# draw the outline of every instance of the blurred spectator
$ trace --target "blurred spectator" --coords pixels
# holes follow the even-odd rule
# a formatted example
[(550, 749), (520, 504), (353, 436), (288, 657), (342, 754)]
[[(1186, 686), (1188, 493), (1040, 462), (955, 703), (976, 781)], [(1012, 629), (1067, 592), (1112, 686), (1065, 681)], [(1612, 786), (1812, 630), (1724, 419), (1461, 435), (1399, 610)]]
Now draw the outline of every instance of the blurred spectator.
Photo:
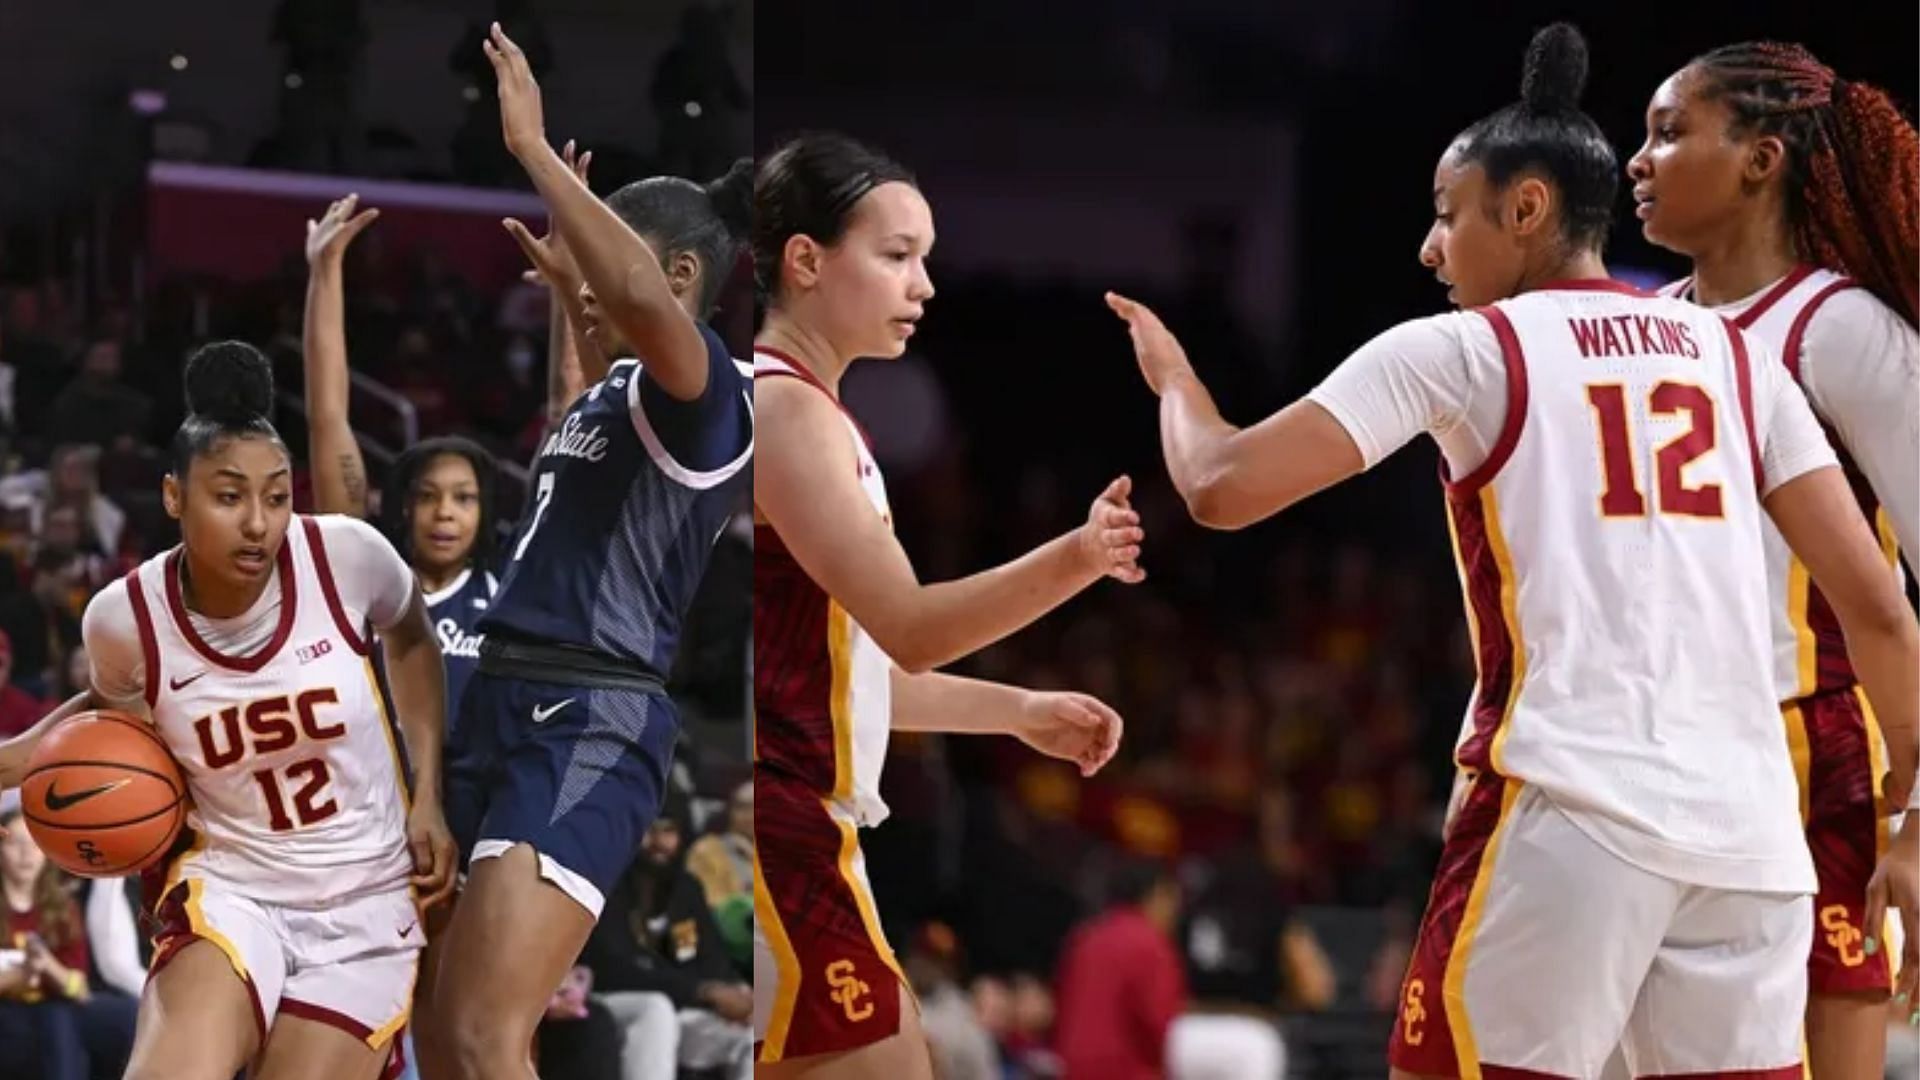
[(650, 93), (660, 132), (658, 171), (703, 182), (727, 170), (733, 157), (729, 114), (748, 108), (751, 99), (734, 68), (728, 50), (727, 11), (696, 2), (683, 9), (677, 38), (656, 67)]
[(724, 1069), (729, 1080), (746, 1080), (752, 1076), (752, 986), (741, 979), (731, 964), (700, 885), (680, 864), (683, 806), (675, 799), (647, 831), (640, 856), (607, 898), (604, 911), (581, 957), (592, 971), (597, 995), (626, 1032), (622, 1055), (624, 1080), (672, 1080), (678, 1068)]
[(34, 579), (32, 586), (37, 597), (52, 610), (78, 620), (91, 596), (112, 577), (112, 567), (94, 548), (95, 539), (84, 530), (80, 509), (70, 505), (54, 506), (45, 513), (34, 557)]
[(623, 1031), (611, 1011), (602, 1003), (589, 997), (593, 982), (592, 972), (584, 966), (573, 967), (554, 995), (536, 1035), (536, 1062), (539, 1076), (568, 1080), (621, 1080), (620, 1055)]
[(127, 516), (113, 501), (101, 493), (99, 473), (102, 454), (99, 446), (88, 444), (62, 444), (54, 449), (45, 472), (22, 475), (11, 479), (31, 486), (31, 524), (36, 534), (44, 530), (48, 509), (70, 506), (80, 515), (83, 534), (82, 546), (90, 546), (99, 554), (112, 555), (119, 551)]
[(13, 289), (8, 297), (4, 321), (6, 335), (3, 343), (6, 363), (14, 370), (16, 417), (36, 418), (53, 398), (69, 374), (64, 354), (45, 318), (45, 310), (40, 292), (31, 286)]
[(94, 1003), (88, 979), (89, 953), (84, 920), (66, 875), (47, 861), (16, 812), (0, 817), (0, 889), (7, 905), (0, 954), (0, 1071), (0, 1075), (26, 1076), (36, 1067), (44, 1080), (82, 1080), (119, 1075), (131, 1045), (135, 1013), (131, 999), (113, 998)]
[(1000, 1080), (1001, 1066), (995, 1041), (974, 1011), (972, 1000), (959, 983), (959, 945), (951, 927), (937, 922), (922, 926), (904, 955), (903, 968), (920, 1006), (921, 1023), (931, 1049), (936, 1080)]
[(1187, 995), (1181, 962), (1172, 940), (1181, 902), (1179, 885), (1170, 872), (1158, 863), (1134, 862), (1121, 865), (1115, 872), (1109, 909), (1073, 930), (1066, 944), (1059, 967), (1059, 1019), (1055, 1042), (1067, 1080), (1157, 1080), (1167, 1075), (1168, 1036), (1175, 1020), (1184, 1009)]
[(355, 81), (368, 36), (360, 0), (282, 0), (274, 14), (270, 40), (282, 48), (286, 65), (280, 90), (280, 124), (274, 161), (262, 163), (295, 170), (351, 174), (358, 160), (359, 122)]
[(51, 710), (52, 705), (18, 687), (11, 681), (13, 672), (13, 648), (11, 638), (4, 629), (0, 629), (0, 741), (28, 730)]
[(45, 698), (49, 708), (59, 705), (77, 694), (90, 688), (91, 673), (89, 657), (85, 645), (77, 645), (67, 652), (63, 663), (58, 665), (48, 682)]
[(754, 799), (752, 782), (748, 781), (737, 788), (730, 799), (726, 831), (703, 836), (692, 845), (687, 854), (687, 870), (700, 882), (710, 906), (717, 908), (731, 900), (746, 897), (750, 901), (753, 883), (754, 837)]
[(90, 342), (83, 354), (80, 369), (54, 399), (42, 433), (49, 438), (111, 446), (123, 440), (138, 441), (145, 436), (153, 409), (151, 400), (122, 382), (122, 346), (118, 341), (104, 338)]

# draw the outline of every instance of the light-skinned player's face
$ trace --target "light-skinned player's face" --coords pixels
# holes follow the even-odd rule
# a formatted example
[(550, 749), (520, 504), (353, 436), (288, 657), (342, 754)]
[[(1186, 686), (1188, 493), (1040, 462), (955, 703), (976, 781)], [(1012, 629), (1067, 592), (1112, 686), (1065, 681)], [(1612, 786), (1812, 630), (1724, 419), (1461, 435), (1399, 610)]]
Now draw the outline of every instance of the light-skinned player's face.
[(0, 833), (0, 878), (16, 889), (28, 885), (36, 879), (45, 863), (45, 856), (32, 839), (22, 819), (16, 815), (9, 815), (0, 821), (5, 833)]
[(471, 553), (480, 525), (480, 489), (473, 465), (466, 457), (456, 454), (441, 454), (426, 464), (416, 486), (411, 516), (412, 550), (416, 564), (431, 571), (442, 571), (463, 564)]
[(1434, 221), (1418, 253), (1421, 261), (1448, 287), (1447, 300), (1462, 309), (1482, 306), (1514, 295), (1525, 269), (1525, 251), (1502, 225), (1507, 193), (1494, 190), (1480, 164), (1460, 162), (1454, 148), (1449, 148), (1436, 167), (1433, 183)]
[(1704, 79), (1698, 70), (1688, 66), (1662, 82), (1646, 109), (1646, 140), (1626, 166), (1639, 218), (1648, 241), (1682, 254), (1696, 255), (1737, 224), (1784, 166), (1784, 146), (1777, 137), (1740, 137), (1731, 130), (1732, 114), (1724, 102), (1703, 95)]
[(816, 308), (828, 338), (847, 355), (886, 358), (901, 356), (934, 289), (925, 263), (936, 239), (930, 205), (916, 188), (900, 181), (881, 184), (858, 200), (838, 243), (820, 252)]
[(194, 575), (211, 575), (220, 586), (244, 592), (262, 584), (270, 574), (291, 520), (291, 469), (286, 452), (276, 441), (259, 437), (228, 438), (192, 461), (184, 482), (170, 474), (165, 481), (163, 495), (168, 513), (179, 521)]

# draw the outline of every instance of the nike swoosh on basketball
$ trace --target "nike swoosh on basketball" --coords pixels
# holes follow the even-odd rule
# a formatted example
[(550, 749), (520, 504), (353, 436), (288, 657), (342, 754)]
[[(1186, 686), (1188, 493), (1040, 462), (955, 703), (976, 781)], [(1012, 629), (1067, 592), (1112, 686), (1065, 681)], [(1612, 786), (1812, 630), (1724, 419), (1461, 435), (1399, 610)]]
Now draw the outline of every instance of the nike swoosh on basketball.
[(128, 779), (123, 779), (65, 795), (61, 794), (57, 789), (57, 782), (49, 784), (44, 800), (47, 808), (52, 811), (59, 812), (98, 796), (118, 789), (132, 782)]
[(537, 724), (546, 722), (552, 716), (569, 705), (573, 703), (574, 699), (570, 698), (556, 704), (545, 708), (535, 707), (532, 712), (533, 722)]
[(169, 678), (169, 686), (174, 691), (178, 691), (198, 680), (206, 675), (209, 671), (203, 670), (183, 680)]

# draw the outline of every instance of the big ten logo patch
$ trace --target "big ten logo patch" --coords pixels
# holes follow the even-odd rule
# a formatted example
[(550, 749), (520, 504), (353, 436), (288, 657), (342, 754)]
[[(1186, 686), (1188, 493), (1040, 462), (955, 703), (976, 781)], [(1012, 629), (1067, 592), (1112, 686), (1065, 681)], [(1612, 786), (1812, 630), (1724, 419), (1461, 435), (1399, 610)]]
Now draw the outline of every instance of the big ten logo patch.
[(831, 988), (831, 999), (842, 1008), (849, 1022), (863, 1022), (874, 1014), (874, 1005), (870, 999), (871, 991), (869, 985), (855, 976), (855, 967), (851, 960), (842, 959), (830, 963), (825, 970), (825, 976)]
[(1424, 980), (1416, 978), (1409, 980), (1404, 990), (1401, 1014), (1404, 1041), (1410, 1046), (1422, 1045), (1426, 1031), (1424, 1025), (1429, 1015), (1424, 1003), (1425, 989)]
[(1859, 967), (1866, 961), (1863, 949), (1863, 932), (1851, 922), (1847, 906), (1835, 904), (1822, 907), (1819, 917), (1821, 927), (1825, 934), (1825, 941), (1834, 951), (1845, 967)]
[(330, 654), (332, 650), (331, 641), (322, 639), (300, 647), (297, 651), (297, 659), (299, 664), (303, 665)]

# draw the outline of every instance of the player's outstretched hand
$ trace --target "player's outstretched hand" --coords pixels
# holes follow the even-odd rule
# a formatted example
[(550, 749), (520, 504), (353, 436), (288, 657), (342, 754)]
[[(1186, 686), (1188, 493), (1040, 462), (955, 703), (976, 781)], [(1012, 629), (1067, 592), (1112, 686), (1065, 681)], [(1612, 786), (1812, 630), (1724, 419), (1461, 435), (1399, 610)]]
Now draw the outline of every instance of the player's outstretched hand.
[(1144, 305), (1109, 291), (1104, 297), (1108, 305), (1127, 325), (1141, 371), (1151, 390), (1157, 395), (1163, 394), (1169, 381), (1182, 374), (1191, 375), (1192, 369), (1182, 346), (1153, 311)]
[(1123, 719), (1111, 707), (1091, 696), (1075, 692), (1052, 692), (1030, 691), (1024, 697), (1014, 734), (1032, 748), (1046, 755), (1075, 763), (1084, 777), (1091, 777), (1113, 757), (1119, 747), (1123, 730)]
[(1899, 1011), (1912, 1022), (1920, 1022), (1920, 828), (1915, 827), (1915, 818), (1911, 816), (1892, 842), (1876, 868), (1867, 890), (1867, 902), (1863, 920), (1869, 951), (1876, 951), (1889, 945), (1883, 935), (1889, 908), (1899, 911), (1903, 932), (1903, 958), (1894, 990)]
[[(523, 280), (576, 293), (581, 283), (581, 276), (575, 260), (562, 235), (550, 223), (546, 234), (535, 241), (525, 226), (515, 219), (505, 219), (503, 223), (529, 257), (534, 268), (523, 272)], [(562, 151), (562, 159), (583, 185), (587, 184), (593, 151), (577, 152), (575, 140), (568, 140)]]
[(545, 145), (543, 110), (540, 89), (523, 51), (505, 33), (499, 23), (491, 24), (488, 40), (483, 41), (483, 49), (496, 74), (503, 136), (507, 149), (517, 157)]
[(381, 215), (378, 208), (369, 208), (355, 213), (359, 197), (356, 192), (334, 202), (317, 222), (310, 218), (306, 223), (305, 255), (311, 268), (330, 263), (337, 266), (354, 238)]
[(1112, 481), (1091, 506), (1087, 521), (1079, 531), (1080, 552), (1089, 567), (1098, 573), (1132, 585), (1143, 581), (1147, 575), (1138, 563), (1145, 534), (1138, 514), (1130, 505), (1131, 479), (1124, 475)]
[(454, 841), (437, 800), (423, 799), (414, 803), (407, 825), (410, 848), (416, 872), (410, 881), (418, 897), (418, 903), (423, 911), (438, 905), (450, 895), (454, 886), (457, 857)]

